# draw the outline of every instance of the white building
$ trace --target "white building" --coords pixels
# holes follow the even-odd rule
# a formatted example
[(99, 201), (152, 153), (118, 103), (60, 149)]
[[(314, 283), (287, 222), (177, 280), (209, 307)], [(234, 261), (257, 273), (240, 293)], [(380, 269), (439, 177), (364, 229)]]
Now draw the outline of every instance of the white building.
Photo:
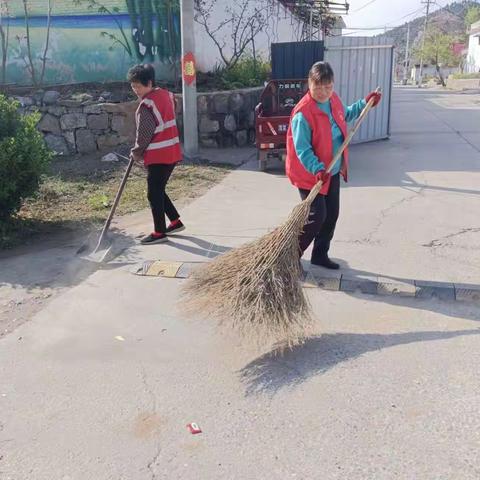
[[(425, 64), (424, 63), (422, 71), (422, 77), (425, 81), (425, 77), (438, 77), (436, 66)], [(417, 84), (419, 80), (420, 76), (420, 64), (417, 64), (412, 67), (411, 72), (410, 79), (413, 84)], [(445, 81), (449, 75), (458, 72), (459, 68), (455, 66), (456, 67), (450, 67), (440, 66), (440, 72)]]
[[(202, 71), (211, 71), (216, 65), (225, 65), (221, 55), (228, 59), (232, 57), (235, 42), (238, 50), (245, 43), (245, 39), (252, 37), (251, 31), (258, 27), (257, 15), (263, 18), (261, 31), (253, 37), (254, 41), (248, 43), (245, 49), (245, 53), (252, 54), (254, 47), (256, 55), (269, 60), (271, 43), (280, 42), (294, 42), (311, 38), (310, 27), (309, 23), (301, 19), (288, 8), (289, 3), (284, 0), (245, 0), (233, 2), (229, 0), (206, 0), (204, 4), (209, 11), (207, 16), (203, 15), (197, 4), (195, 27), (195, 40), (198, 48), (196, 58), (198, 69)], [(337, 35), (341, 33), (343, 22), (340, 18), (335, 27)], [(317, 40), (318, 30), (313, 33), (313, 40)]]
[(480, 72), (480, 20), (471, 25), (471, 28), (469, 34), (468, 51), (466, 60), (465, 71), (467, 73), (476, 73)]
[(338, 37), (342, 36), (343, 32), (343, 29), (346, 28), (346, 24), (344, 20), (340, 15), (330, 32), (330, 36)]

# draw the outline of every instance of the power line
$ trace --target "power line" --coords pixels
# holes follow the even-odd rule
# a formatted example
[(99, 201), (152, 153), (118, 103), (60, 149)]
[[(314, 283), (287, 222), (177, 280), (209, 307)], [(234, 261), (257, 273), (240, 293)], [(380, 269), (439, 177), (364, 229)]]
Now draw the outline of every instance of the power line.
[(384, 25), (380, 27), (346, 27), (342, 29), (346, 30), (375, 30), (384, 29), (385, 25)]
[(388, 27), (392, 29), (396, 28), (403, 25), (401, 24), (392, 26), (391, 24), (420, 12), (423, 11), (423, 7), (421, 8), (416, 10), (399, 18), (386, 23), (380, 26), (376, 27), (346, 27), (343, 29), (350, 30), (358, 30), (356, 31), (365, 30), (382, 30), (386, 27)]
[(355, 13), (362, 10), (368, 6), (376, 1), (377, 0), (371, 0), (365, 4), (357, 9), (352, 11), (351, 13)]
[[(414, 11), (397, 19), (397, 20), (390, 22), (389, 23), (392, 23), (396, 21), (404, 19), (410, 16), (420, 12), (423, 11), (423, 7), (421, 7), (421, 8)], [(388, 22), (387, 24), (388, 25)]]

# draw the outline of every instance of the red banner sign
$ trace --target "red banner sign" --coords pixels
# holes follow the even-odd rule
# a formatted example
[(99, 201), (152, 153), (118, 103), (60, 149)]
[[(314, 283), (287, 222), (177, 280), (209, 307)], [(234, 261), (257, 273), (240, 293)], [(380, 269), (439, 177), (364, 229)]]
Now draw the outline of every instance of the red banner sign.
[(187, 85), (191, 85), (195, 81), (196, 77), (196, 65), (195, 58), (192, 52), (188, 52), (182, 59), (182, 73), (184, 80)]

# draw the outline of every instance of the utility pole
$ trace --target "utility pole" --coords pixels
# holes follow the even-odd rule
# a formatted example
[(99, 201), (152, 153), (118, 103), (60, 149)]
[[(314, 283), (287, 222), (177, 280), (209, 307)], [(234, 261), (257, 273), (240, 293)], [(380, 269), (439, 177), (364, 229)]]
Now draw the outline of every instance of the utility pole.
[(419, 75), (418, 86), (420, 89), (422, 85), (423, 69), (423, 60), (424, 62), (423, 54), (425, 43), (427, 29), (428, 23), (429, 12), (431, 0), (426, 0), (421, 3), (426, 4), (426, 13), (425, 17), (423, 33), (422, 42), (422, 46), (420, 60), (420, 66)]
[(194, 157), (198, 155), (198, 131), (197, 108), (196, 70), (195, 47), (194, 24), (194, 0), (180, 0), (181, 18), (182, 82), (183, 104), (184, 149), (185, 156), (190, 157)]
[(407, 26), (407, 33), (406, 46), (404, 64), (404, 72), (403, 85), (407, 85), (408, 76), (409, 56), (409, 51), (410, 31), (410, 24), (408, 21)]

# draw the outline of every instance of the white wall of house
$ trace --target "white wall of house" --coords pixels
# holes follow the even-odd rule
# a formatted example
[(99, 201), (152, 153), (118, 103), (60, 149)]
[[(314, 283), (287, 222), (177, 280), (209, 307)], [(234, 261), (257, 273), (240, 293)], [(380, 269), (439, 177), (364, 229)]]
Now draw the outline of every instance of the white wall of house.
[(336, 22), (331, 30), (329, 35), (334, 37), (338, 37), (342, 36), (343, 32), (343, 29), (346, 28), (346, 24), (343, 18), (342, 16), (338, 17)]
[(472, 24), (469, 37), (468, 50), (466, 61), (465, 70), (466, 73), (476, 73), (480, 72), (480, 21), (479, 21)]
[[(422, 71), (422, 76), (425, 80), (425, 77), (438, 77), (437, 71), (435, 66), (425, 64)], [(458, 67), (441, 67), (440, 72), (445, 80), (450, 74), (457, 73), (459, 69)], [(415, 65), (411, 70), (410, 78), (413, 83), (417, 83), (419, 79), (420, 69), (420, 65)]]
[[(257, 54), (268, 60), (270, 56), (270, 43), (297, 41), (301, 35), (303, 24), (276, 0), (249, 0), (245, 16), (249, 18), (254, 12), (255, 8), (263, 10), (268, 18), (268, 24), (255, 38), (255, 49)], [(198, 69), (205, 72), (211, 70), (217, 65), (223, 64), (218, 48), (207, 33), (204, 26), (195, 21), (195, 36), (197, 51), (196, 59)], [(229, 0), (217, 0), (214, 4), (209, 21), (212, 29), (218, 28), (229, 16), (225, 9), (234, 7), (239, 13), (244, 0), (233, 2)], [(232, 28), (231, 24), (222, 27), (215, 35), (218, 41), (230, 45), (232, 41)], [(231, 55), (231, 48), (225, 47), (226, 56)], [(252, 44), (247, 47), (247, 52), (252, 53)]]

